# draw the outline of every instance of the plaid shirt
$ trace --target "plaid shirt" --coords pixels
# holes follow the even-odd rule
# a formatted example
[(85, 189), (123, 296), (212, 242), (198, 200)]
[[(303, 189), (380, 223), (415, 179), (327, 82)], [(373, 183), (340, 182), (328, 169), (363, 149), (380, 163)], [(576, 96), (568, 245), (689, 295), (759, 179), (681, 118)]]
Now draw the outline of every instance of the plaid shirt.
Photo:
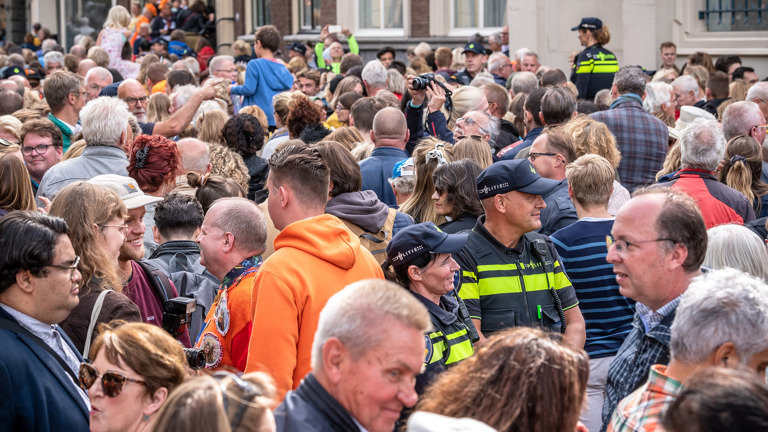
[(663, 429), (660, 424), (662, 414), (676, 397), (683, 387), (682, 383), (666, 375), (666, 365), (655, 365), (651, 367), (649, 379), (646, 384), (621, 401), (613, 415), (607, 429), (608, 432), (645, 431), (649, 432)]
[(675, 310), (671, 310), (657, 325), (647, 332), (640, 313), (636, 312), (633, 324), (633, 329), (619, 350), (616, 357), (610, 364), (605, 389), (605, 399), (602, 412), (603, 424), (601, 431), (605, 431), (610, 419), (619, 401), (641, 386), (647, 379), (651, 366), (657, 364), (668, 364), (670, 357), (669, 345), (670, 337), (670, 327), (674, 319)]
[(656, 173), (662, 168), (668, 149), (668, 129), (664, 123), (654, 116), (644, 111), (640, 102), (631, 97), (616, 101), (610, 110), (597, 112), (590, 115), (593, 119), (605, 123), (615, 136), (617, 146), (621, 152), (622, 157), (618, 170), (621, 183), (631, 192), (638, 187), (654, 183)]

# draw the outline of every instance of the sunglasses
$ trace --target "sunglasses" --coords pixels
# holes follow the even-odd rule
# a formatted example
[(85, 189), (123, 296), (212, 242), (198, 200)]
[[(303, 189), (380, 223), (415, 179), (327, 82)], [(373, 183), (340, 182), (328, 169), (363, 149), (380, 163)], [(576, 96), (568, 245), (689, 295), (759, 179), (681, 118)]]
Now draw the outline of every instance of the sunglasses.
[(109, 397), (117, 397), (121, 392), (125, 386), (126, 382), (129, 382), (146, 385), (145, 381), (129, 378), (118, 373), (110, 372), (100, 375), (98, 371), (93, 365), (86, 363), (81, 363), (79, 371), (79, 385), (86, 391), (91, 388), (97, 379), (101, 377), (102, 389), (105, 395)]

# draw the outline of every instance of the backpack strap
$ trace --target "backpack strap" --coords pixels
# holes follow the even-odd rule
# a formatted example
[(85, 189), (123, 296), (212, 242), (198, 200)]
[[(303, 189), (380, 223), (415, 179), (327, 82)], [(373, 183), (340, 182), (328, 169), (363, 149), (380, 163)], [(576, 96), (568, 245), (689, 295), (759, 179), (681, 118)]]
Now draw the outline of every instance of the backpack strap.
[(92, 339), (92, 335), (99, 315), (103, 306), (103, 303), (106, 296), (113, 289), (105, 289), (98, 296), (93, 308), (89, 325), (82, 355), (85, 358), (87, 358), (89, 352)]
[(162, 271), (151, 265), (143, 260), (137, 262), (142, 269), (147, 275), (154, 290), (163, 307), (163, 311), (167, 310), (166, 306), (169, 301), (169, 294), (171, 291), (171, 284), (169, 279)]

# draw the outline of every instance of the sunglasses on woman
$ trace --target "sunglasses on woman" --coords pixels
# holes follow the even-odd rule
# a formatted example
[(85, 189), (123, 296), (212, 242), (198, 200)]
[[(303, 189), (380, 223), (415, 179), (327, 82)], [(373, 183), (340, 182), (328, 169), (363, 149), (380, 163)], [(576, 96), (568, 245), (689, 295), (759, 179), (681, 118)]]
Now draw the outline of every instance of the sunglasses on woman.
[(118, 373), (110, 372), (100, 375), (98, 371), (93, 365), (86, 363), (81, 363), (79, 371), (79, 386), (85, 390), (90, 389), (96, 380), (101, 377), (102, 389), (105, 395), (109, 397), (116, 397), (121, 393), (127, 381), (129, 382), (146, 385), (145, 381), (129, 378)]

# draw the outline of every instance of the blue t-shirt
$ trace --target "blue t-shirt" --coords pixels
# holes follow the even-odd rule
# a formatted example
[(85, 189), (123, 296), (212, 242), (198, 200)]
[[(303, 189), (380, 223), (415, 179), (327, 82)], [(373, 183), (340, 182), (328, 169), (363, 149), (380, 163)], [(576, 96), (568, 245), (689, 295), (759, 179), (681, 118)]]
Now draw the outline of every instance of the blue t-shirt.
[(586, 342), (584, 348), (592, 359), (614, 356), (631, 330), (634, 313), (634, 301), (621, 295), (613, 271), (613, 265), (606, 261), (607, 251), (605, 238), (611, 231), (615, 219), (582, 218), (575, 223), (553, 233), (551, 238), (559, 254), (564, 268), (574, 286), (586, 327)]

